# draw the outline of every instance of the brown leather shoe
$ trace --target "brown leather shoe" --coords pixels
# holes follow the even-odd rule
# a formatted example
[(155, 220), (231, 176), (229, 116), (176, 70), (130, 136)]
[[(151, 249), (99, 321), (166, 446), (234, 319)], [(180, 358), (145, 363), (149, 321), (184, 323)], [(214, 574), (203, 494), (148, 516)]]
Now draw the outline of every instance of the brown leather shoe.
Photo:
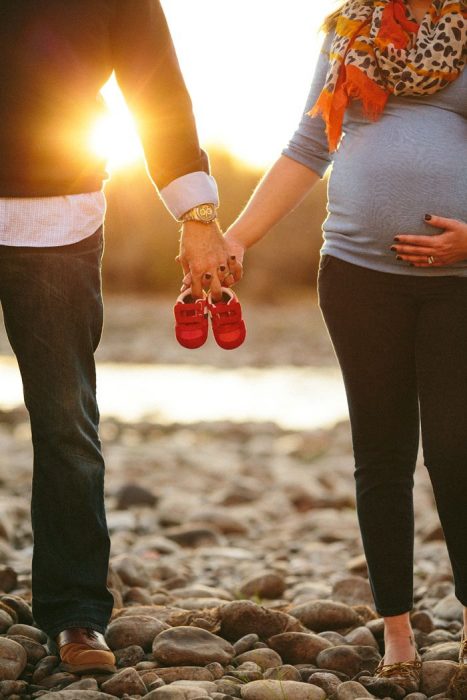
[(55, 640), (59, 650), (62, 668), (66, 671), (76, 674), (94, 672), (116, 673), (115, 656), (106, 644), (104, 636), (90, 628), (71, 628), (63, 631), (57, 636)]
[(374, 672), (374, 678), (388, 678), (392, 680), (400, 686), (405, 689), (407, 694), (418, 692), (419, 690), (421, 678), (422, 662), (417, 652), (413, 661), (401, 662), (384, 665), (384, 657)]

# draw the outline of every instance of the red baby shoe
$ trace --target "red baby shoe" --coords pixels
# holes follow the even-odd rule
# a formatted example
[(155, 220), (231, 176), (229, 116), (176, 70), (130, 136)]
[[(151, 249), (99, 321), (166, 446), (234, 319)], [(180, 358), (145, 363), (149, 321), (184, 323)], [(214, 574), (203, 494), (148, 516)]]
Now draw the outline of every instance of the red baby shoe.
[(241, 306), (235, 293), (229, 288), (222, 287), (222, 298), (219, 302), (214, 302), (210, 293), (207, 298), (207, 304), (211, 317), (213, 333), (217, 344), (224, 349), (233, 349), (238, 347), (244, 342), (246, 335), (246, 328), (242, 316)]
[(200, 299), (194, 299), (192, 295), (191, 287), (182, 293), (178, 298), (174, 307), (175, 323), (175, 332), (178, 342), (184, 347), (191, 349), (195, 349), (200, 347), (205, 343), (208, 333), (208, 312), (206, 298)]

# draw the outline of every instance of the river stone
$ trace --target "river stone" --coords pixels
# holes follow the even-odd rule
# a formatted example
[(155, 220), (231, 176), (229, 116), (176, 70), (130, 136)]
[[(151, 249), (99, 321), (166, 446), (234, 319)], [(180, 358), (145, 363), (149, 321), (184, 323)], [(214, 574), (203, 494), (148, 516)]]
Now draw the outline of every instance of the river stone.
[[(201, 680), (212, 681), (214, 678), (213, 674), (207, 667), (195, 666), (178, 666), (174, 667), (157, 668), (157, 674), (165, 683), (169, 684), (175, 681), (180, 680), (198, 681)], [(223, 674), (223, 668), (221, 665), (222, 673), (221, 678)]]
[(367, 697), (373, 697), (369, 691), (362, 685), (358, 682), (354, 681), (344, 681), (337, 687), (335, 697), (336, 700), (354, 700)]
[(316, 632), (331, 630), (335, 630), (358, 625), (360, 621), (358, 614), (349, 606), (343, 603), (326, 600), (310, 601), (298, 606), (292, 607), (289, 612), (308, 628)]
[(26, 681), (16, 680), (4, 680), (0, 682), (0, 697), (3, 698), (10, 697), (14, 695), (21, 696), (26, 694), (28, 688), (28, 684)]
[(319, 653), (324, 650), (332, 647), (331, 642), (313, 633), (306, 633), (290, 632), (273, 636), (268, 641), (268, 645), (278, 653), (284, 662), (292, 664), (299, 664), (314, 663)]
[(366, 626), (359, 626), (348, 633), (345, 637), (345, 641), (352, 645), (359, 645), (372, 646), (379, 650), (378, 643), (374, 636)]
[(135, 645), (131, 645), (122, 649), (116, 649), (114, 652), (116, 659), (117, 665), (119, 668), (136, 666), (137, 664), (145, 659), (145, 653), (142, 647)]
[(102, 683), (101, 687), (104, 692), (120, 697), (125, 694), (143, 695), (147, 693), (147, 689), (143, 681), (137, 671), (133, 668), (126, 668), (113, 675), (110, 679)]
[(434, 645), (422, 654), (422, 661), (428, 661), (447, 660), (457, 662), (459, 654), (459, 643), (455, 642), (447, 642)]
[(220, 588), (201, 585), (193, 585), (180, 588), (171, 589), (171, 595), (178, 599), (182, 598), (215, 598), (230, 601), (234, 600), (232, 594), (224, 589)]
[(58, 686), (66, 686), (70, 684), (79, 680), (78, 676), (68, 672), (62, 671), (57, 671), (57, 672), (43, 678), (39, 684), (42, 687), (48, 689), (52, 689)]
[(264, 680), (259, 680), (248, 683), (241, 688), (241, 697), (246, 700), (325, 700), (325, 692), (320, 688), (304, 683), (292, 681)]
[(67, 686), (67, 690), (73, 690), (71, 689), (82, 690), (99, 690), (97, 680), (91, 677), (86, 677)]
[(377, 666), (381, 658), (379, 654), (373, 647), (365, 646), (359, 646), (341, 645), (335, 647), (323, 650), (318, 655), (316, 661), (317, 665), (321, 668), (332, 671), (339, 671), (344, 673), (351, 678), (364, 669), (373, 673)]
[(171, 684), (172, 687), (183, 688), (200, 688), (205, 690), (209, 693), (216, 692), (217, 688), (216, 684), (211, 681), (196, 681), (182, 680), (178, 680)]
[(0, 634), (3, 634), (9, 630), (13, 625), (13, 620), (10, 614), (4, 610), (0, 608)]
[(260, 667), (262, 671), (282, 665), (283, 661), (277, 652), (269, 648), (261, 648), (248, 651), (240, 655), (235, 658), (236, 663), (241, 664), (245, 662), (251, 661), (255, 663)]
[(0, 680), (17, 680), (25, 668), (27, 663), (27, 654), (22, 645), (15, 641), (4, 637), (0, 637)]
[(47, 650), (42, 644), (24, 635), (12, 635), (8, 634), (5, 638), (11, 639), (21, 645), (25, 650), (27, 654), (27, 662), (35, 665), (42, 659), (47, 656)]
[(9, 566), (2, 565), (0, 568), (0, 588), (3, 592), (7, 593), (11, 591), (16, 588), (17, 584), (17, 575), (15, 571)]
[(449, 685), (451, 679), (458, 669), (458, 664), (451, 661), (437, 660), (439, 661), (428, 661), (423, 663), (422, 669), (422, 673), (420, 690), (429, 697), (445, 691)]
[(236, 641), (248, 634), (255, 633), (263, 640), (286, 631), (302, 631), (301, 625), (294, 618), (282, 612), (267, 609), (251, 601), (235, 601), (223, 606), (219, 611), (221, 622), (221, 635), (230, 641)]
[(39, 684), (45, 677), (49, 676), (52, 672), (57, 666), (59, 662), (59, 657), (52, 655), (44, 657), (36, 666), (32, 678), (32, 682), (35, 684)]
[(160, 663), (166, 665), (203, 665), (209, 663), (216, 662), (226, 665), (234, 658), (234, 649), (228, 642), (206, 630), (196, 627), (182, 626), (162, 631), (154, 640), (152, 648), (154, 658)]
[(152, 492), (138, 484), (130, 482), (122, 485), (116, 494), (117, 498), (116, 506), (117, 510), (124, 510), (134, 506), (147, 506), (151, 507), (156, 505), (158, 499)]
[(315, 685), (323, 689), (326, 694), (326, 697), (330, 697), (334, 695), (338, 687), (342, 681), (337, 678), (334, 674), (327, 672), (322, 672), (318, 671), (313, 673), (308, 677), (307, 682), (313, 685)]
[(240, 586), (239, 590), (242, 595), (247, 598), (255, 597), (269, 599), (278, 599), (282, 597), (286, 588), (286, 583), (284, 577), (278, 573), (265, 571), (253, 577), (246, 579)]
[(179, 607), (185, 610), (195, 610), (212, 609), (220, 607), (227, 604), (228, 601), (222, 599), (218, 599), (209, 597), (207, 598), (193, 598), (191, 599), (187, 598), (177, 601), (174, 605)]
[(425, 610), (420, 610), (412, 613), (410, 617), (412, 627), (421, 631), (428, 634), (434, 630), (435, 626), (432, 616), (429, 611)]
[(161, 621), (153, 617), (145, 615), (129, 615), (118, 618), (109, 624), (105, 633), (105, 638), (109, 647), (113, 650), (121, 649), (135, 645), (141, 647), (146, 651), (150, 651), (154, 638), (164, 630), (168, 629), (168, 625)]
[(367, 579), (357, 576), (349, 576), (339, 580), (334, 584), (330, 598), (334, 601), (341, 602), (350, 605), (361, 605), (359, 604), (374, 606), (374, 600), (369, 582)]
[(121, 554), (111, 558), (111, 564), (112, 568), (118, 575), (123, 583), (130, 587), (137, 587), (148, 588), (150, 583), (150, 578), (147, 570), (140, 557), (130, 554)]
[(463, 621), (463, 606), (453, 593), (451, 593), (443, 598), (433, 607), (432, 612), (434, 616), (448, 621), (452, 620)]
[(47, 635), (41, 630), (37, 628), (30, 625), (20, 624), (14, 624), (10, 627), (8, 631), (8, 635), (21, 635), (32, 639), (44, 645), (47, 641)]
[(9, 608), (13, 610), (17, 617), (15, 621), (29, 625), (33, 625), (33, 617), (31, 608), (24, 599), (17, 595), (9, 594), (1, 597), (1, 602)]
[(41, 695), (41, 700), (115, 700), (115, 696), (107, 694), (108, 693), (92, 690), (70, 690), (66, 689)]
[(234, 650), (236, 655), (240, 655), (252, 649), (256, 643), (260, 641), (258, 635), (252, 633), (244, 636), (237, 640), (233, 645)]
[(249, 530), (245, 523), (241, 520), (233, 516), (223, 508), (202, 508), (191, 513), (187, 522), (192, 523), (204, 524), (209, 526), (213, 526), (219, 530), (222, 534), (235, 534), (246, 535)]
[(267, 669), (262, 676), (266, 679), (277, 680), (285, 681), (283, 680), (288, 680), (300, 682), (302, 680), (300, 672), (293, 665), (285, 664), (276, 667)]
[(153, 691), (153, 696), (154, 700), (197, 700), (204, 697), (209, 697), (207, 691), (196, 687), (182, 687), (164, 686)]

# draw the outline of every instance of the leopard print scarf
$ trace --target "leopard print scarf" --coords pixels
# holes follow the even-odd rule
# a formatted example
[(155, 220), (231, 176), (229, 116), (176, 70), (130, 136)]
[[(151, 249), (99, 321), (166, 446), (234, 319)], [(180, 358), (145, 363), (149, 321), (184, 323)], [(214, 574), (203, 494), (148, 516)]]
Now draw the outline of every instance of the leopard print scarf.
[(338, 20), (330, 54), (330, 65), (323, 89), (309, 116), (321, 115), (325, 122), (330, 152), (335, 151), (341, 137), (344, 114), (351, 99), (362, 100), (364, 115), (375, 121), (381, 116), (389, 96), (422, 95), (435, 93), (445, 87), (458, 77), (465, 65), (467, 57), (467, 0), (434, 0), (420, 25), (414, 19), (406, 0), (369, 0), (364, 4), (359, 0), (348, 0)]

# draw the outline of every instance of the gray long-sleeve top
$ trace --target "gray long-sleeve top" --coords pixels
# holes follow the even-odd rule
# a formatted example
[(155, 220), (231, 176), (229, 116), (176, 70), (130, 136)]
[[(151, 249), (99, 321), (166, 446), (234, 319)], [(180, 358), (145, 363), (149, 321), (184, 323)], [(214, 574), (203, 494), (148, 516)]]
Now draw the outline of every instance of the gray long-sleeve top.
[(316, 172), (322, 177), (332, 162), (328, 188), (328, 215), (323, 225), (324, 239), (322, 253), (333, 255), (348, 262), (380, 271), (414, 275), (467, 275), (467, 261), (439, 268), (418, 268), (397, 260), (390, 248), (397, 233), (432, 235), (441, 232), (424, 222), (425, 213), (467, 221), (467, 67), (453, 84), (434, 94), (420, 97), (390, 97), (381, 118), (374, 123), (363, 116), (360, 103), (352, 102), (345, 115), (342, 140), (337, 151), (330, 156), (322, 118), (306, 115), (316, 101), (323, 86), (329, 63), (328, 54), (333, 36), (331, 32), (326, 38), (319, 58), (303, 116), (298, 127), (283, 154)]

